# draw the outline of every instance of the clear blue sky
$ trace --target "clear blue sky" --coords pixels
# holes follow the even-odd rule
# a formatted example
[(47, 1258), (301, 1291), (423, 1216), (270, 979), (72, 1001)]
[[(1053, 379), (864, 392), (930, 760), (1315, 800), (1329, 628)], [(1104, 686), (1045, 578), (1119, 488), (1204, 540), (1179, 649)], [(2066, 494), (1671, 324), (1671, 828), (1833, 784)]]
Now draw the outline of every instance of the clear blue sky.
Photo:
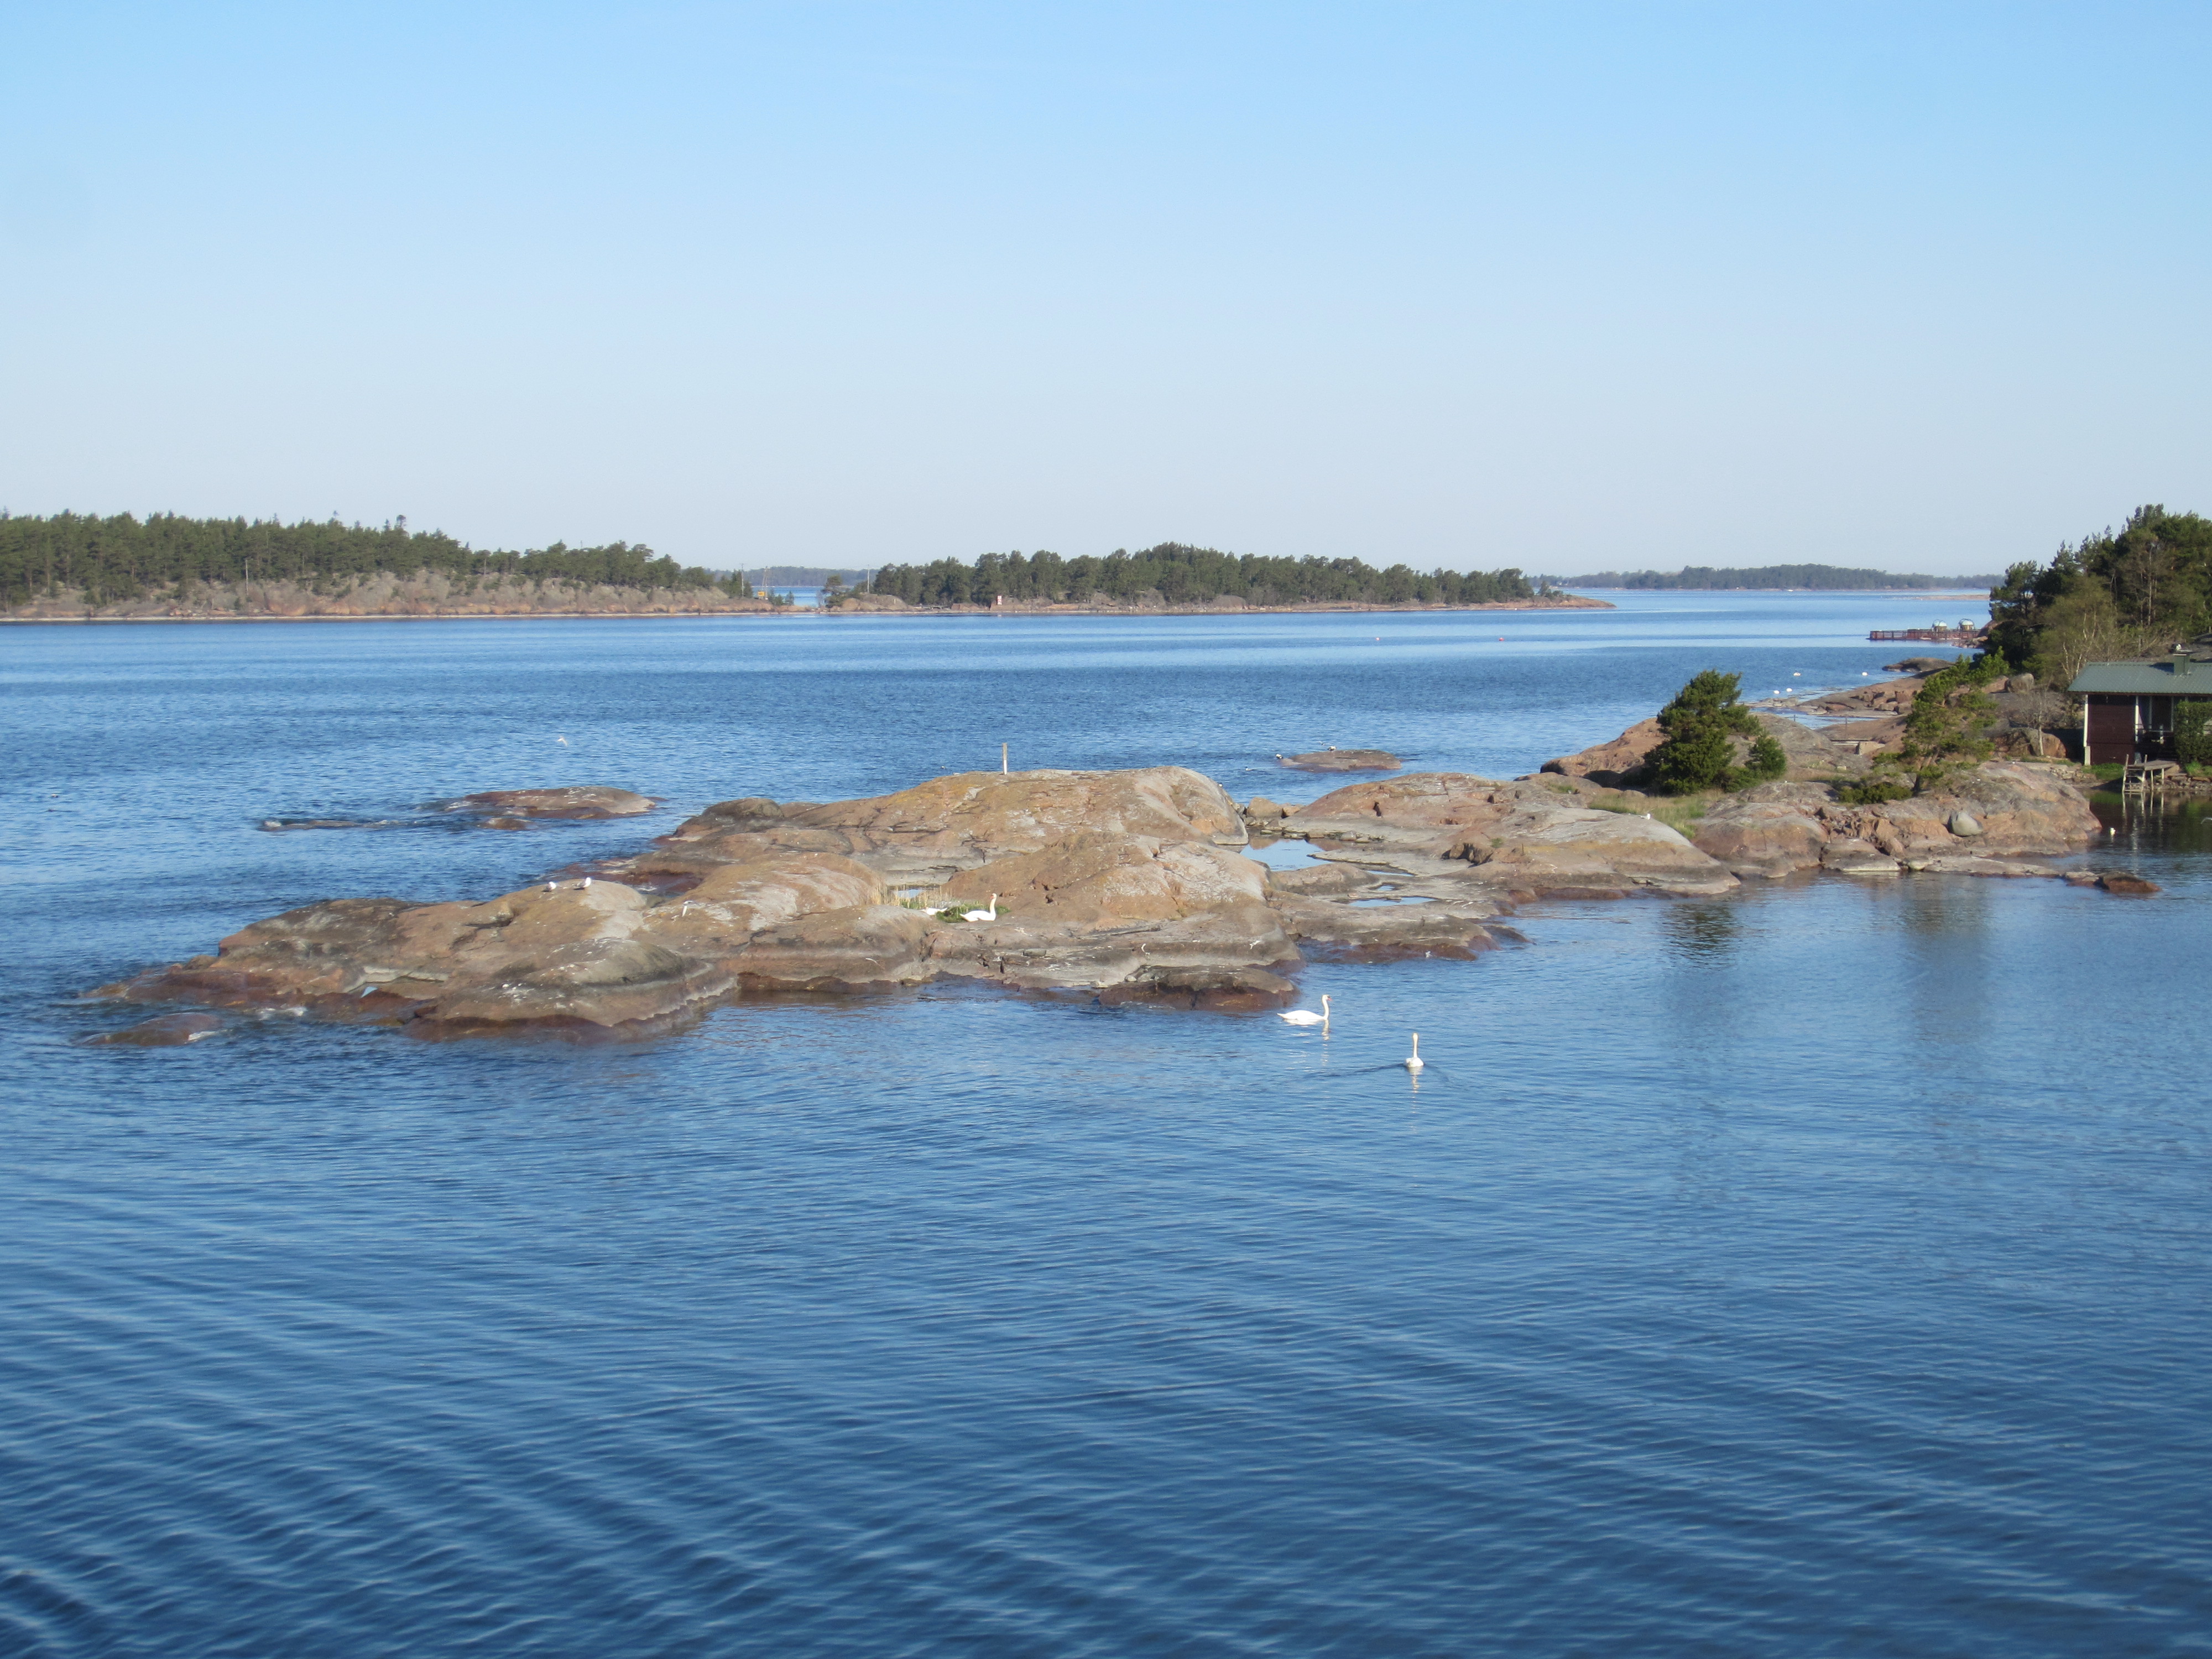
[(1960, 574), (2035, 556), (2148, 500), (2210, 511), (2212, 8), (2201, 4), (747, 4), (118, 6), (0, 3), (0, 507), (390, 518), (494, 546), (640, 539), (691, 563), (864, 562), (1046, 547), (1073, 555), (1176, 538), (1245, 551), (1539, 570), (1813, 560)]

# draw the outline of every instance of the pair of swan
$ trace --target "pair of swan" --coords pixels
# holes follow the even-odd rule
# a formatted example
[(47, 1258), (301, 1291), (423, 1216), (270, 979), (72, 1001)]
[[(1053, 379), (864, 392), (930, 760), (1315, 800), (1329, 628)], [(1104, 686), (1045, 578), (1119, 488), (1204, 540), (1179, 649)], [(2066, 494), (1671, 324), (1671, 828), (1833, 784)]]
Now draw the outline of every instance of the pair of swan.
[[(1328, 1028), (1330, 1016), (1330, 999), (1325, 994), (1321, 1000), (1322, 1006), (1319, 1012), (1302, 1009), (1279, 1012), (1278, 1018), (1292, 1025), (1302, 1027), (1321, 1026), (1325, 1031)], [(1412, 1036), (1412, 1054), (1401, 1064), (1409, 1072), (1417, 1073), (1424, 1069), (1425, 1064), (1419, 1054), (1417, 1032)]]
[[(963, 919), (966, 921), (981, 923), (994, 922), (998, 918), (996, 902), (999, 895), (993, 893), (987, 907), (968, 908)], [(925, 907), (925, 913), (933, 915), (939, 915), (951, 906)]]

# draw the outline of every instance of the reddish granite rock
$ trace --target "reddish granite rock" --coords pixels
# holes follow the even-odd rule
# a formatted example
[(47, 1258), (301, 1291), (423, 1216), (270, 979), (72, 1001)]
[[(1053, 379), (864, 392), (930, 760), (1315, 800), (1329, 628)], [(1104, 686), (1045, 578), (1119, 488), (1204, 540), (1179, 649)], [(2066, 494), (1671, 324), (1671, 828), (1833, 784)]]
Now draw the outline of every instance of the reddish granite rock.
[(899, 906), (876, 904), (812, 914), (763, 929), (729, 963), (749, 991), (804, 991), (845, 994), (884, 990), (921, 983), (935, 977), (938, 970), (927, 958), (929, 939), (951, 929), (921, 912)]
[(2118, 895), (2132, 896), (2147, 896), (2157, 894), (2160, 890), (2156, 884), (2144, 878), (2124, 873), (2112, 872), (2098, 877), (2097, 884), (2106, 891)]
[[(760, 849), (830, 851), (866, 860), (888, 876), (929, 883), (1009, 854), (1034, 851), (1080, 830), (1240, 847), (1249, 840), (1241, 813), (1218, 784), (1186, 768), (1157, 767), (1118, 772), (1033, 771), (1016, 774), (969, 773), (945, 777), (890, 795), (826, 804), (775, 802), (752, 797), (709, 806), (665, 838), (670, 854), (694, 864), (757, 855)], [(743, 854), (724, 852), (741, 837), (750, 837)]]
[(1541, 771), (1573, 777), (1587, 777), (1608, 787), (1626, 787), (1643, 781), (1647, 773), (1649, 755), (1663, 741), (1665, 735), (1655, 717), (1639, 722), (1613, 739), (1573, 754), (1545, 762)]

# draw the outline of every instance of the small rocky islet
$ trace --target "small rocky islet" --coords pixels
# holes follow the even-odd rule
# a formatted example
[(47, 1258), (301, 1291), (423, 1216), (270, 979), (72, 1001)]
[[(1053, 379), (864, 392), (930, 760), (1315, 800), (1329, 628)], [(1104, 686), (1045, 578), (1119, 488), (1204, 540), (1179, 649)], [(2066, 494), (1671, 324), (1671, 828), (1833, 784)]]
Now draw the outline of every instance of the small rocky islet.
[[(635, 855), (480, 902), (416, 902), (390, 896), (327, 900), (251, 924), (204, 954), (97, 988), (94, 998), (190, 1007), (92, 1040), (155, 1045), (197, 1041), (217, 1029), (209, 1011), (288, 1013), (392, 1024), (424, 1037), (536, 1030), (641, 1036), (748, 994), (875, 994), (945, 979), (1115, 1002), (1234, 1010), (1281, 1006), (1297, 994), (1286, 975), (1310, 959), (1469, 958), (1519, 936), (1501, 919), (1534, 900), (1720, 896), (1742, 883), (1820, 870), (1856, 877), (1915, 872), (2051, 877), (2139, 892), (2148, 884), (2030, 861), (2081, 850), (2101, 829), (2065, 769), (2015, 760), (1984, 763), (1940, 793), (1860, 807), (1808, 773), (1846, 777), (1867, 766), (1861, 747), (1776, 715), (1760, 717), (1790, 751), (1792, 777), (1721, 799), (1686, 836), (1650, 813), (1663, 804), (1624, 787), (1659, 737), (1654, 723), (1509, 781), (1440, 772), (1355, 781), (1301, 806), (1255, 798), (1242, 809), (1213, 780), (1185, 768), (953, 774), (887, 795), (823, 804), (744, 797), (711, 805)], [(654, 803), (627, 790), (576, 788), (487, 793), (445, 805), (494, 828), (548, 818), (634, 817)], [(1316, 863), (1273, 871), (1245, 852), (1279, 838), (1307, 842)]]

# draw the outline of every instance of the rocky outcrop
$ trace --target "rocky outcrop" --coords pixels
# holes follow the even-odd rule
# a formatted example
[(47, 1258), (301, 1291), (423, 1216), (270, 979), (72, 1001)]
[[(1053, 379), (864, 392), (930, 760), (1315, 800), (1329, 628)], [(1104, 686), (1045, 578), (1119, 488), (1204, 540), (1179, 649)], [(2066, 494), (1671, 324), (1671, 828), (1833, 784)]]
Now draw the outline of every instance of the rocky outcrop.
[(1693, 844), (1740, 877), (1778, 878), (1819, 865), (1829, 836), (1819, 814), (1835, 799), (1833, 789), (1816, 784), (1777, 782), (1758, 787), (1727, 799), (1711, 809), (1698, 827)]
[(1547, 761), (1540, 769), (1543, 772), (1576, 778), (1586, 778), (1603, 786), (1616, 787), (1632, 787), (1647, 777), (1649, 755), (1664, 740), (1664, 734), (1655, 717), (1639, 722), (1615, 738), (1571, 755)]
[[(656, 1029), (746, 993), (880, 991), (944, 978), (1189, 1007), (1271, 1007), (1294, 994), (1284, 973), (1307, 957), (1474, 957), (1512, 934), (1496, 918), (1522, 899), (1724, 893), (1741, 874), (1773, 876), (1817, 866), (1853, 876), (1935, 869), (1999, 875), (2056, 873), (2019, 858), (2078, 848), (2096, 828), (2078, 793), (2044, 769), (1988, 763), (1941, 795), (1863, 807), (1843, 805), (1825, 785), (1772, 784), (1716, 805), (1692, 843), (1624, 796), (1556, 775), (1502, 781), (1448, 773), (1362, 781), (1255, 823), (1308, 842), (1322, 862), (1278, 874), (1246, 855), (1246, 819), (1216, 783), (1185, 769), (956, 775), (884, 796), (817, 805), (742, 796), (709, 807), (636, 856), (478, 902), (342, 898), (302, 907), (241, 928), (211, 954), (151, 969), (94, 994), (124, 1002), (196, 1005), (112, 1036), (116, 1042), (184, 1043), (214, 1032), (208, 1011), (281, 1012), (397, 1024), (425, 1036), (537, 1029), (623, 1035)], [(540, 805), (559, 812), (569, 791), (547, 791)]]
[(1404, 764), (1399, 757), (1386, 751), (1371, 749), (1340, 749), (1333, 745), (1322, 750), (1287, 756), (1278, 753), (1276, 759), (1284, 767), (1314, 773), (1345, 773), (1365, 771), (1396, 771)]
[(534, 1025), (609, 1029), (658, 1023), (731, 989), (734, 978), (721, 964), (669, 951), (647, 936), (647, 895), (622, 884), (601, 881), (527, 889), (480, 903), (412, 904), (392, 898), (329, 901), (255, 923), (222, 941), (218, 952), (105, 988), (99, 994), (132, 1001), (183, 1000), (227, 1007), (295, 1007), (330, 1017), (400, 1018), (426, 1033)]
[(953, 774), (891, 795), (823, 805), (745, 798), (712, 805), (665, 837), (665, 852), (638, 861), (636, 869), (683, 873), (785, 850), (833, 852), (860, 859), (890, 878), (926, 885), (1009, 854), (1034, 851), (1082, 830), (1240, 847), (1249, 840), (1242, 815), (1220, 786), (1188, 768), (1158, 767), (1116, 772), (1048, 771)]
[[(429, 1036), (534, 1027), (605, 1032), (646, 1030), (745, 991), (860, 992), (963, 976), (1030, 990), (1071, 990), (1202, 1006), (1273, 1006), (1295, 990), (1276, 970), (1302, 960), (1291, 932), (1270, 901), (1267, 871), (1240, 853), (1247, 836), (1234, 803), (1209, 779), (1177, 767), (1123, 773), (963, 774), (882, 797), (820, 805), (739, 797), (698, 813), (652, 850), (602, 866), (594, 877), (537, 885), (481, 903), (414, 904), (392, 898), (327, 901), (253, 924), (222, 942), (219, 951), (103, 988), (100, 994), (131, 1002), (184, 1001), (221, 1009), (288, 1008), (332, 1018), (382, 1019)], [(938, 901), (997, 902), (993, 919), (960, 921), (921, 906), (923, 890)], [(473, 804), (573, 810), (565, 791)]]
[(1735, 884), (1727, 870), (1666, 824), (1638, 813), (1595, 809), (1590, 803), (1603, 793), (1542, 775), (1505, 782), (1456, 774), (1420, 774), (1346, 787), (1294, 811), (1283, 822), (1284, 830), (1335, 847), (1377, 850), (1381, 858), (1413, 872), (1442, 862), (1462, 862), (1480, 887), (1500, 896), (1614, 896), (1639, 888), (1681, 895), (1724, 891)]
[(1723, 799), (1711, 809), (1698, 827), (1695, 844), (1741, 877), (1776, 878), (1814, 866), (1851, 873), (1893, 873), (1901, 869), (2008, 873), (1961, 866), (1956, 860), (1988, 861), (2072, 854), (2095, 840), (2101, 828), (2081, 792), (2052, 768), (1991, 761), (1962, 774), (1935, 793), (1856, 806), (1838, 801), (1833, 787), (1806, 783), (1768, 784)]
[[(1873, 718), (1908, 713), (1924, 682), (1924, 673), (1917, 670), (1905, 678), (1812, 696), (1796, 705), (1815, 714), (1853, 718)], [(1913, 659), (1916, 665), (1935, 659)], [(1947, 661), (1937, 665), (1949, 666)]]
[(575, 786), (562, 787), (487, 791), (440, 803), (440, 810), (451, 812), (483, 814), (495, 822), (500, 817), (537, 820), (596, 820), (641, 815), (650, 811), (656, 804), (652, 799), (623, 789), (602, 786)]

